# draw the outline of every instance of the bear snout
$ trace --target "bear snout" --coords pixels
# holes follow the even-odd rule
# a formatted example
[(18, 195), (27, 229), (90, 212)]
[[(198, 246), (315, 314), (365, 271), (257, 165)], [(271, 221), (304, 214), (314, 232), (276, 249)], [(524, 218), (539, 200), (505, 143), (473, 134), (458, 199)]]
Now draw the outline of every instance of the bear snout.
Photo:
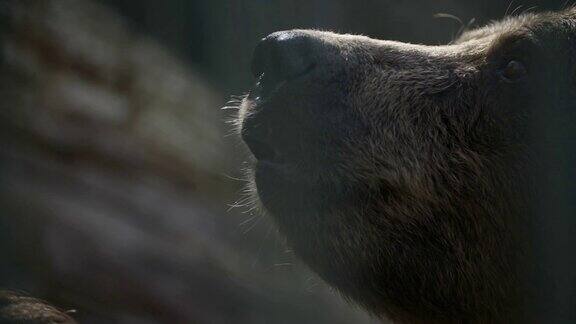
[(308, 107), (303, 107), (300, 103), (308, 103), (318, 96), (317, 91), (311, 89), (320, 87), (318, 81), (327, 77), (321, 73), (312, 73), (313, 71), (322, 72), (318, 67), (326, 65), (327, 59), (330, 55), (330, 49), (323, 45), (322, 35), (303, 30), (276, 31), (261, 40), (255, 48), (251, 69), (253, 74), (257, 79), (256, 86), (250, 93), (247, 99), (251, 104), (248, 113), (243, 117), (241, 131), (242, 138), (257, 160), (275, 163), (282, 163), (296, 160), (301, 161), (303, 156), (302, 143), (305, 139), (311, 137), (314, 129), (322, 125), (314, 125), (307, 113), (313, 110)]
[(259, 78), (259, 83), (263, 90), (261, 95), (265, 97), (268, 94), (280, 84), (310, 72), (316, 65), (316, 56), (313, 52), (315, 48), (314, 43), (318, 41), (309, 34), (299, 31), (280, 31), (269, 35), (261, 40), (255, 49), (252, 62), (252, 72), (255, 78)]

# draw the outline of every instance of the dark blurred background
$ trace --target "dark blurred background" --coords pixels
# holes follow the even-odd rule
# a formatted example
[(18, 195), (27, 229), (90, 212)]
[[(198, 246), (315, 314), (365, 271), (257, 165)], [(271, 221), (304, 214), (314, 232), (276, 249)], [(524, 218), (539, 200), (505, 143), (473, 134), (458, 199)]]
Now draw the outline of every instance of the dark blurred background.
[[(249, 72), (250, 56), (258, 40), (274, 31), (295, 28), (313, 28), (416, 43), (439, 44), (449, 42), (462, 30), (528, 10), (556, 10), (567, 6), (566, 0), (532, 1), (484, 0), (480, 1), (300, 0), (203, 1), (185, 0), (0, 0), (1, 61), (0, 75), (0, 286), (40, 296), (66, 309), (76, 309), (75, 315), (82, 323), (371, 323), (375, 320), (344, 301), (297, 261), (269, 221), (251, 211), (243, 191), (242, 171), (245, 151), (225, 121), (235, 112), (221, 109), (233, 95), (241, 95), (250, 89), (253, 79)], [(437, 13), (451, 14), (453, 18), (436, 18)]]
[(360, 2), (343, 0), (319, 0), (309, 1), (267, 0), (233, 1), (219, 0), (207, 1), (171, 0), (160, 4), (156, 1), (106, 0), (105, 2), (117, 8), (144, 32), (158, 39), (192, 64), (214, 84), (224, 91), (238, 92), (248, 88), (251, 81), (249, 66), (252, 50), (259, 39), (274, 31), (298, 28), (308, 28), (365, 35), (376, 38), (428, 44), (442, 44), (450, 41), (458, 32), (463, 25), (455, 19), (435, 18), (435, 14), (442, 13), (453, 15), (466, 25), (478, 26), (512, 13), (517, 14), (527, 11), (558, 10), (572, 3), (565, 0), (530, 1), (512, 0), (501, 1), (493, 0), (480, 1), (432, 0), (398, 1), (382, 0), (365, 0)]

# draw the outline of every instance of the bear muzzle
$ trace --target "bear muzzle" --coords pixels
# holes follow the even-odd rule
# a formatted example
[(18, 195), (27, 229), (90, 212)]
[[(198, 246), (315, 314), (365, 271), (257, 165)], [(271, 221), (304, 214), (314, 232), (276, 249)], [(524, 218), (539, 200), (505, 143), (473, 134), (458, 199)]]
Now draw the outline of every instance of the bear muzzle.
[(320, 38), (304, 31), (292, 30), (276, 32), (262, 39), (257, 46), (254, 52), (252, 64), (252, 73), (257, 79), (256, 85), (248, 97), (254, 107), (244, 119), (241, 131), (242, 137), (258, 162), (282, 164), (287, 156), (294, 159), (301, 154), (298, 142), (304, 136), (297, 126), (302, 126), (302, 118), (296, 117), (293, 111), (285, 105), (286, 101), (281, 94), (287, 87), (301, 88), (296, 84), (306, 78), (318, 65), (318, 60), (323, 56)]

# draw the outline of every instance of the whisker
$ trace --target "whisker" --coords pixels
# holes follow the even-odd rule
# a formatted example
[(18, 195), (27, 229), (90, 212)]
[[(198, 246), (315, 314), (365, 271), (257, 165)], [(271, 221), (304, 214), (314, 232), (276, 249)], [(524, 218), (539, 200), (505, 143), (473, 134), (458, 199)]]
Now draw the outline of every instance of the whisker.
[(253, 216), (245, 220), (238, 224), (238, 227), (242, 227), (247, 224), (251, 222), (258, 217), (260, 216), (257, 215), (253, 215)]
[(572, 8), (574, 8), (576, 4), (576, 1), (570, 0), (566, 0), (563, 4), (561, 8), (563, 9), (561, 10), (566, 10)]
[(446, 13), (437, 13), (432, 17), (437, 18), (446, 18), (454, 20), (458, 22), (461, 26), (464, 25), (463, 21), (458, 17), (454, 15)]
[(452, 36), (452, 42), (456, 40), (466, 29), (466, 24), (458, 17), (454, 15), (446, 13), (437, 13), (432, 17), (437, 18), (445, 18), (450, 19), (455, 21), (460, 24), (458, 31), (454, 34)]
[(224, 107), (220, 108), (223, 110), (237, 110), (241, 107), (240, 106), (244, 100), (248, 95), (249, 94), (246, 94), (242, 95), (232, 95)]
[(510, 16), (514, 16), (517, 12), (517, 11), (521, 10), (524, 6), (522, 5), (520, 5), (514, 9), (510, 15)]
[(246, 230), (241, 234), (245, 235), (248, 234), (251, 230), (255, 228), (256, 226), (260, 221), (263, 217), (257, 217), (255, 222)]
[(535, 6), (533, 6), (529, 7), (522, 12), (522, 14), (529, 13), (527, 12), (533, 11), (539, 8), (538, 7), (536, 4)]
[(514, 3), (514, 0), (511, 0), (511, 1), (508, 6), (504, 14), (504, 18), (505, 17), (508, 15), (509, 11)]
[(240, 178), (229, 175), (225, 173), (220, 173), (220, 175), (228, 179), (242, 182), (247, 182), (250, 180), (246, 179)]
[(248, 214), (254, 212), (258, 209), (258, 206), (253, 202), (251, 202), (252, 207), (247, 210), (242, 212), (244, 214)]
[(253, 264), (252, 262), (252, 267), (255, 268), (256, 266), (257, 261), (259, 260), (261, 256), (262, 250), (274, 226), (271, 224), (269, 224), (268, 228), (265, 235), (264, 236), (259, 245), (256, 254), (256, 259), (255, 257)]

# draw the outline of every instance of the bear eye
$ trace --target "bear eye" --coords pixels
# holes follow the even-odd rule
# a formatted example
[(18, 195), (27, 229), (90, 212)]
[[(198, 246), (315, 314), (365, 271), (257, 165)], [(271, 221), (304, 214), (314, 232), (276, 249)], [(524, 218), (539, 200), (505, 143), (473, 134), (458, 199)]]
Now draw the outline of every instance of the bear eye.
[(507, 64), (501, 71), (501, 76), (504, 81), (511, 82), (516, 82), (522, 80), (526, 76), (528, 72), (525, 66), (522, 62), (515, 60), (510, 60)]

